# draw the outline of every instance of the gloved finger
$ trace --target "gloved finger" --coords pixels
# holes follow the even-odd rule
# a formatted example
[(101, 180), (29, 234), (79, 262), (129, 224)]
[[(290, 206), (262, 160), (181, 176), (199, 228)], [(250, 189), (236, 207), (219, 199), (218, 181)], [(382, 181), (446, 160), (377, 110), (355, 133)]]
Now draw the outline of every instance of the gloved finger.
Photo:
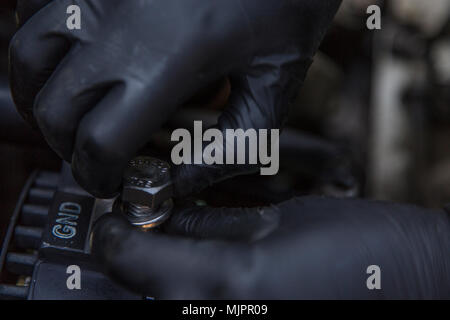
[(88, 62), (95, 53), (96, 48), (88, 47), (74, 46), (58, 67), (36, 98), (34, 105), (34, 116), (42, 132), (48, 143), (57, 154), (68, 162), (72, 162), (72, 155), (78, 126), (83, 116), (107, 95), (110, 90), (114, 90), (114, 85), (119, 85), (120, 78), (108, 72), (109, 68), (108, 62), (104, 60), (98, 61), (94, 69)]
[[(121, 184), (123, 171), (127, 164), (150, 139), (152, 135), (164, 124), (177, 107), (181, 105), (199, 89), (211, 80), (206, 74), (203, 79), (194, 82), (182, 79), (188, 79), (197, 72), (185, 59), (192, 59), (188, 56), (178, 57), (156, 50), (147, 52), (146, 67), (148, 74), (144, 77), (139, 76), (142, 65), (135, 64), (132, 56), (119, 63), (124, 67), (118, 70), (123, 71), (120, 76), (120, 84), (111, 91), (91, 110), (83, 117), (78, 127), (72, 158), (72, 167), (74, 175), (80, 185), (95, 196), (103, 198), (114, 196)], [(97, 47), (93, 58), (96, 62), (109, 47)], [(185, 83), (180, 87), (179, 82)]]
[(280, 212), (277, 206), (254, 208), (218, 208), (194, 206), (187, 208), (176, 208), (169, 219), (163, 226), (164, 230), (168, 233), (196, 238), (217, 239), (236, 241), (254, 241), (259, 240), (267, 236), (278, 227), (280, 219)]
[[(271, 129), (280, 129), (287, 117), (289, 105), (295, 97), (311, 63), (311, 59), (294, 50), (293, 52), (287, 52), (282, 56), (267, 56), (255, 57), (250, 72), (233, 77), (231, 82), (232, 92), (229, 105), (219, 118), (217, 127), (225, 138), (227, 129), (242, 130), (254, 129), (258, 135), (258, 130), (267, 129), (267, 141), (258, 141), (258, 146), (253, 150), (247, 143), (244, 149), (246, 164), (238, 164), (236, 158), (240, 156), (236, 146), (239, 143), (245, 143), (245, 139), (221, 142), (214, 141), (216, 148), (223, 151), (223, 155), (227, 154), (227, 149), (234, 149), (234, 164), (223, 165), (219, 164), (181, 164), (173, 168), (173, 175), (175, 195), (179, 197), (198, 191), (219, 181), (233, 176), (257, 171), (262, 164), (259, 158), (256, 165), (249, 163), (250, 156), (258, 156), (260, 148), (264, 145), (273, 149), (272, 157), (276, 156), (278, 144), (276, 137), (271, 134)], [(278, 170), (275, 163), (270, 163), (269, 171), (275, 174)], [(273, 158), (273, 162), (278, 162), (278, 159)], [(267, 150), (269, 155), (272, 150)], [(204, 153), (204, 149), (199, 151)]]
[(36, 14), (17, 32), (11, 41), (10, 48), (9, 72), (12, 95), (19, 113), (31, 124), (36, 125), (33, 115), (33, 106), (35, 98), (53, 72), (70, 49), (72, 43), (76, 39), (77, 35), (69, 32), (64, 22), (66, 8), (61, 1), (54, 1)]
[[(81, 186), (95, 196), (101, 198), (111, 198), (116, 194), (122, 182), (123, 171), (129, 161), (137, 151), (143, 142), (150, 136), (142, 132), (141, 128), (152, 129), (155, 122), (162, 119), (157, 117), (151, 118), (145, 127), (145, 119), (139, 119), (138, 114), (134, 114), (132, 110), (137, 108), (142, 102), (144, 94), (140, 85), (120, 83), (111, 88), (106, 95), (91, 111), (84, 115), (78, 127), (74, 149), (72, 156), (72, 169), (74, 177)], [(129, 119), (130, 115), (135, 119)]]
[(230, 298), (232, 294), (236, 298), (235, 286), (254, 266), (252, 255), (245, 255), (241, 253), (238, 246), (216, 241), (198, 241), (149, 232), (145, 233), (132, 227), (124, 219), (113, 214), (108, 214), (101, 218), (95, 225), (92, 237), (92, 251), (99, 263), (111, 277), (129, 288), (142, 294), (160, 299), (173, 299)]
[(53, 0), (18, 0), (16, 6), (16, 17), (18, 26), (20, 27), (25, 24), (28, 19), (52, 1)]

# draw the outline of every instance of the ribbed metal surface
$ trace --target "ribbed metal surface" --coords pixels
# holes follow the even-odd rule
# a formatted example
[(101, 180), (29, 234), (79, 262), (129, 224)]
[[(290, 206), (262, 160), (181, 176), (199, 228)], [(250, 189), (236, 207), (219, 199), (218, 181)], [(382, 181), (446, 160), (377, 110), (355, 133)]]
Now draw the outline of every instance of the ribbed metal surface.
[(34, 226), (43, 228), (47, 222), (47, 218), (49, 210), (49, 206), (43, 205), (29, 204), (25, 204), (22, 209), (22, 214), (20, 218), (20, 223), (24, 225)]
[(6, 260), (6, 269), (10, 272), (19, 275), (32, 276), (34, 266), (37, 260), (37, 255), (33, 254), (13, 253), (8, 253)]
[(15, 300), (13, 299), (20, 300), (24, 300), (27, 298), (28, 294), (28, 287), (23, 286), (5, 285), (0, 284), (0, 299), (9, 300)]
[(34, 267), (38, 259), (37, 255), (37, 251), (40, 247), (43, 229), (46, 223), (49, 210), (53, 196), (57, 187), (59, 174), (50, 172), (38, 172), (33, 174), (27, 182), (17, 204), (16, 209), (11, 220), (0, 258), (0, 272), (7, 271), (9, 274), (8, 279), (15, 275), (17, 280), (14, 284), (10, 283), (0, 283), (0, 299), (27, 299), (29, 287), (28, 282), (33, 273)]

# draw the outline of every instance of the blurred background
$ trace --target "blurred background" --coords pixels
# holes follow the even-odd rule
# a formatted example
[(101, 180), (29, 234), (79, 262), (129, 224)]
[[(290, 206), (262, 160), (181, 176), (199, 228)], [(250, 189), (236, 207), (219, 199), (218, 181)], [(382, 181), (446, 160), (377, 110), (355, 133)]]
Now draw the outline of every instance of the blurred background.
[[(288, 124), (282, 135), (280, 150), (281, 169), (278, 175), (271, 177), (258, 175), (239, 177), (223, 182), (195, 196), (211, 205), (242, 206), (262, 205), (281, 201), (296, 195), (321, 194), (339, 197), (357, 197), (414, 203), (428, 207), (441, 207), (450, 201), (450, 0), (395, 0), (389, 1), (345, 0), (317, 55), (297, 100), (292, 108)], [(8, 43), (15, 30), (13, 9), (0, 10), (0, 233), (2, 237), (21, 190), (28, 176), (36, 169), (59, 172), (62, 163), (37, 132), (33, 132), (19, 117), (10, 98), (7, 77)], [(182, 109), (163, 130), (153, 137), (148, 149), (162, 158), (170, 156), (170, 133), (173, 128), (186, 127), (194, 120), (213, 122), (220, 110), (199, 108), (194, 103)], [(381, 30), (367, 30), (367, 7), (372, 4), (378, 4), (382, 10)]]

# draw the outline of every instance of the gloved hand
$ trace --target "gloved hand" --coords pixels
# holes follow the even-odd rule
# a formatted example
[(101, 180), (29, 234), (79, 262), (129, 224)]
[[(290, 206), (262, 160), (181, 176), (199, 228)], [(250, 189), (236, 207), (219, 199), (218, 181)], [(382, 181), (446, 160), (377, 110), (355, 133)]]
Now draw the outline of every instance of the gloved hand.
[[(239, 128), (269, 129), (280, 128), (285, 120), (290, 102), (295, 96), (323, 36), (340, 4), (340, 0), (217, 0), (145, 0), (63, 0), (43, 1), (33, 0), (31, 5), (19, 1), (20, 21), (25, 21), (33, 10), (43, 7), (24, 24), (10, 43), (10, 77), (13, 96), (20, 113), (31, 122), (36, 122), (51, 147), (63, 158), (72, 163), (73, 173), (80, 185), (97, 197), (112, 197), (121, 185), (122, 172), (126, 164), (173, 113), (180, 106), (205, 86), (230, 75), (232, 91), (228, 107), (218, 121), (217, 127), (221, 130)], [(175, 192), (180, 196), (246, 170), (243, 166), (223, 166), (181, 165), (174, 170)], [(69, 30), (66, 25), (67, 7), (74, 4), (81, 8), (81, 30)]]
[[(304, 197), (293, 199), (279, 205), (265, 208), (235, 209), (189, 208), (175, 213), (165, 226), (165, 231), (170, 234), (146, 233), (133, 228), (119, 216), (107, 214), (98, 221), (93, 234), (93, 252), (107, 273), (130, 288), (158, 299), (173, 298), (194, 299), (198, 298), (291, 299), (297, 298), (316, 299), (389, 299), (404, 298), (421, 299), (450, 298), (450, 221), (448, 213), (413, 206), (360, 200), (343, 200), (320, 197)], [(367, 268), (372, 264), (380, 267), (381, 290), (369, 290), (367, 286)]]

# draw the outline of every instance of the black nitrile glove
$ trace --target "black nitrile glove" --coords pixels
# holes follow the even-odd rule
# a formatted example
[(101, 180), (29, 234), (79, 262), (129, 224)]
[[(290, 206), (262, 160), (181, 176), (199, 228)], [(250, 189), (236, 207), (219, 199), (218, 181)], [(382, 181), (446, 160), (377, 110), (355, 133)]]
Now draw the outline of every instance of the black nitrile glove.
[[(173, 113), (179, 107), (204, 87), (226, 76), (230, 76), (232, 89), (229, 105), (220, 118), (218, 124), (219, 129), (280, 128), (285, 120), (290, 102), (295, 96), (323, 36), (340, 4), (340, 0), (145, 0), (73, 0), (33, 1), (28, 3), (24, 0), (19, 2), (19, 23), (26, 21), (30, 13), (43, 7), (24, 24), (11, 42), (10, 55), (10, 69), (11, 87), (16, 104), (22, 115), (31, 122), (36, 122), (51, 147), (63, 158), (72, 163), (74, 175), (82, 186), (97, 197), (111, 197), (119, 190), (124, 166)], [(175, 169), (174, 176), (176, 195), (181, 196), (209, 185), (218, 180), (242, 172), (247, 167), (237, 166), (206, 166), (182, 165)], [(70, 30), (66, 27), (67, 7), (74, 4), (81, 8), (81, 30)]]
[[(305, 197), (290, 200), (278, 206), (258, 209), (228, 209), (196, 208), (186, 209), (175, 213), (165, 226), (165, 231), (171, 234), (145, 233), (132, 227), (118, 215), (105, 215), (96, 225), (93, 236), (93, 251), (100, 263), (111, 276), (130, 288), (158, 299), (173, 298), (195, 299), (199, 298), (292, 299), (298, 298), (365, 299), (395, 299), (400, 298), (423, 299), (450, 298), (450, 216), (442, 210), (429, 210), (413, 206), (360, 200), (342, 200), (320, 197)], [(380, 290), (367, 288), (368, 273), (367, 268), (372, 265), (380, 266)]]

